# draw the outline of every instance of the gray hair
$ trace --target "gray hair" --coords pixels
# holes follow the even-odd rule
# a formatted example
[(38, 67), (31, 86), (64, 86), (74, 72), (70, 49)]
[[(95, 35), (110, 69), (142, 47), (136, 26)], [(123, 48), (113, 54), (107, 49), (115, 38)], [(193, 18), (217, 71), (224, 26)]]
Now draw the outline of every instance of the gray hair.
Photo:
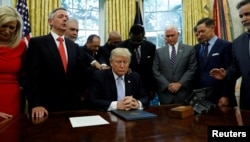
[(72, 17), (69, 17), (68, 21), (66, 22), (69, 23), (76, 23), (78, 25), (79, 24), (78, 20)]
[[(49, 20), (50, 20), (54, 18), (55, 14), (58, 10), (61, 10), (68, 11), (64, 8), (60, 7), (55, 9), (49, 14), (48, 19)], [(51, 30), (52, 28), (51, 24), (50, 26), (49, 24), (50, 28)]]
[(178, 27), (174, 25), (167, 25), (165, 29), (165, 31), (172, 29), (179, 33)]

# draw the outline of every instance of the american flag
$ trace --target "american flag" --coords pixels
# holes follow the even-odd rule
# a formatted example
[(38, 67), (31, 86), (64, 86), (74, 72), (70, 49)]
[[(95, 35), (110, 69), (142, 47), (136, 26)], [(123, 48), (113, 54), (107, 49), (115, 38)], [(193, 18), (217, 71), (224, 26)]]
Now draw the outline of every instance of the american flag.
[(16, 7), (17, 11), (19, 12), (22, 17), (24, 27), (22, 35), (23, 35), (23, 39), (25, 40), (27, 46), (28, 44), (28, 43), (31, 37), (31, 31), (29, 18), (28, 9), (27, 5), (26, 0), (18, 0)]

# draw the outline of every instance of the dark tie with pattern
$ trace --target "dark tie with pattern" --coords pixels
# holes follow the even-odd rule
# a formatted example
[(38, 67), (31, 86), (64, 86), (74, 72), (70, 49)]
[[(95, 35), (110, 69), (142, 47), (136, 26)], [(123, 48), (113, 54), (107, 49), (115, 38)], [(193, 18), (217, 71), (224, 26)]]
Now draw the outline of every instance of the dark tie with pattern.
[(172, 68), (173, 69), (175, 65), (176, 58), (177, 54), (176, 56), (176, 51), (174, 46), (172, 46), (171, 58), (170, 61)]
[(204, 47), (203, 52), (203, 54), (204, 62), (206, 62), (208, 54), (208, 49), (209, 43), (207, 42), (202, 46)]
[(140, 62), (140, 52), (139, 51), (141, 47), (140, 45), (136, 48), (134, 48), (135, 56), (136, 54), (136, 58), (138, 65)]

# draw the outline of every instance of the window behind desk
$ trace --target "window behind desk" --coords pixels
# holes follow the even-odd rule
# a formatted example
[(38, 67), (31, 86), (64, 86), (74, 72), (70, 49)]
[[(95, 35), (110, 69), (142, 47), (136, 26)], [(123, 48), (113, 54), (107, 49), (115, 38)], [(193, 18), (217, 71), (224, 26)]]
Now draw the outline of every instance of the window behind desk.
[[(157, 48), (164, 46), (164, 30), (167, 24), (173, 24), (177, 26), (181, 34), (180, 39), (181, 42), (182, 40), (182, 0), (143, 0), (143, 6), (142, 13), (143, 21), (146, 32), (146, 36), (148, 40), (156, 44)], [(84, 44), (88, 35), (92, 34), (96, 34), (100, 36), (103, 41), (104, 39), (105, 24), (99, 24), (101, 23), (105, 23), (105, 19), (103, 18), (105, 14), (104, 7), (105, 0), (61, 0), (62, 7), (66, 8), (70, 16), (71, 16), (79, 20), (79, 36), (76, 42), (80, 45)]]
[(62, 7), (66, 8), (68, 12), (70, 17), (74, 17), (74, 18), (78, 19), (79, 25), (79, 29), (78, 38), (76, 42), (77, 43), (80, 45), (83, 45), (86, 41), (87, 37), (92, 34), (95, 34), (100, 35), (100, 30), (99, 23), (101, 22), (100, 19), (100, 13), (99, 0), (61, 0), (61, 3)]
[(171, 24), (173, 24), (177, 26), (180, 32), (180, 41), (182, 41), (182, 15), (182, 0), (144, 0), (143, 6), (144, 8), (144, 25), (146, 33), (146, 36), (148, 40), (156, 44), (157, 48), (164, 46), (165, 42), (164, 41), (164, 32), (166, 25)]

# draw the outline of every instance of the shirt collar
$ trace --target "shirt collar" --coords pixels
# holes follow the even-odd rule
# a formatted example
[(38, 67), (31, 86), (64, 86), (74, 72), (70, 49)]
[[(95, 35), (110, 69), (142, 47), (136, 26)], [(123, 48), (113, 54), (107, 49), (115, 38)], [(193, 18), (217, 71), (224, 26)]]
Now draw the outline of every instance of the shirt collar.
[[(112, 68), (112, 72), (114, 76), (115, 80), (119, 77), (121, 77), (117, 75), (113, 70)], [(124, 76), (125, 75), (121, 76), (122, 80), (124, 80)]]
[(51, 31), (51, 34), (55, 41), (57, 41), (57, 38), (60, 37), (64, 39), (65, 42), (64, 35), (62, 36), (57, 35), (55, 32)]

